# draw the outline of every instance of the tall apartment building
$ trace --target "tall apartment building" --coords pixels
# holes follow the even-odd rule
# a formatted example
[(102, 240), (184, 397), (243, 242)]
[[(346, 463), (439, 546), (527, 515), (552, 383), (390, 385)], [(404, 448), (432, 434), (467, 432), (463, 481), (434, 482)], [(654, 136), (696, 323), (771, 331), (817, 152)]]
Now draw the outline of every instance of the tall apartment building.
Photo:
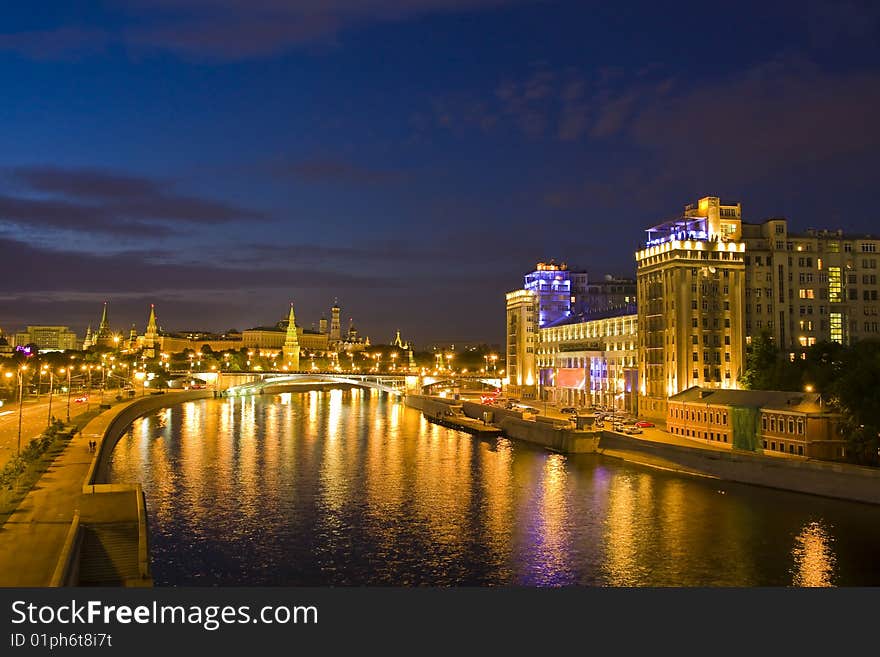
[(737, 388), (744, 362), (744, 336), (745, 244), (742, 240), (741, 204), (723, 204), (718, 197), (706, 197), (687, 207), (680, 217), (648, 229), (645, 247), (636, 253), (639, 339), (639, 412), (654, 417), (665, 418), (667, 398), (693, 386), (712, 388)]
[(15, 334), (15, 345), (36, 344), (40, 350), (72, 350), (77, 349), (77, 336), (68, 326), (53, 326), (42, 325), (38, 326), (27, 326), (26, 330)]
[(517, 290), (506, 294), (506, 380), (508, 393), (512, 396), (526, 398), (534, 398), (536, 387), (535, 353), (538, 336), (538, 295), (530, 290)]
[(571, 314), (581, 316), (585, 318), (598, 318), (609, 313), (626, 314), (636, 314), (636, 280), (607, 274), (600, 279), (591, 281), (586, 280), (586, 274), (583, 275), (583, 284), (575, 282), (576, 273), (572, 272), (572, 297)]
[(759, 224), (742, 223), (743, 239), (746, 245), (745, 328), (747, 341), (767, 330), (778, 346), (794, 355), (804, 348), (826, 340), (846, 344), (859, 339), (880, 337), (878, 310), (878, 266), (880, 237), (865, 235), (844, 235), (842, 231), (808, 230), (804, 233), (789, 233), (786, 219), (774, 218)]
[(535, 270), (525, 275), (524, 289), (535, 294), (538, 305), (538, 327), (543, 326), (567, 317), (571, 314), (571, 273), (565, 263), (557, 264), (552, 260), (548, 263), (537, 263)]

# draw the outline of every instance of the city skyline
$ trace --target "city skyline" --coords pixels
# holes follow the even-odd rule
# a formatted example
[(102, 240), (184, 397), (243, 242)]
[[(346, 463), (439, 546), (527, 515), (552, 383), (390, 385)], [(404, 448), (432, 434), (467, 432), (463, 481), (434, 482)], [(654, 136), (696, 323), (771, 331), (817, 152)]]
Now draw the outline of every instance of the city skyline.
[(22, 6), (9, 11), (0, 34), (0, 70), (10, 89), (0, 115), (8, 129), (0, 142), (0, 238), (5, 326), (63, 322), (84, 330), (101, 300), (109, 298), (122, 325), (140, 324), (144, 308), (155, 302), (184, 326), (220, 331), (243, 325), (294, 298), (303, 317), (317, 317), (333, 295), (347, 302), (346, 316), (370, 318), (369, 333), (391, 336), (404, 315), (423, 340), (500, 338), (499, 308), (483, 301), (499, 298), (534, 262), (554, 258), (595, 274), (632, 275), (644, 231), (696, 196), (714, 195), (743, 201), (745, 222), (784, 215), (798, 233), (812, 227), (870, 233), (873, 211), (865, 202), (874, 179), (871, 159), (880, 131), (869, 115), (880, 90), (880, 12), (868, 3), (809, 3), (795, 15), (786, 3), (741, 4), (729, 10), (702, 6), (655, 7), (636, 3), (624, 16), (588, 3), (471, 0), (317, 5), (225, 2), (216, 12), (193, 0), (152, 7), (135, 2), (72, 15), (53, 2), (39, 15)]

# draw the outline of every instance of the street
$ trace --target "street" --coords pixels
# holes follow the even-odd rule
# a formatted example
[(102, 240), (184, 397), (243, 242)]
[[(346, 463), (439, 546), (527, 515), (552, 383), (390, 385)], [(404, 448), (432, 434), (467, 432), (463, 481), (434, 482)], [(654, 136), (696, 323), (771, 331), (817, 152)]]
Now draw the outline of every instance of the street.
[[(25, 448), (30, 440), (40, 435), (47, 426), (49, 407), (48, 394), (42, 394), (38, 402), (35, 398), (24, 401), (21, 414), (21, 448)], [(4, 467), (7, 462), (17, 453), (18, 441), (19, 403), (7, 401), (0, 409), (0, 468)], [(62, 420), (66, 419), (67, 393), (56, 393), (52, 399), (52, 415)], [(70, 415), (72, 419), (87, 410), (87, 403), (77, 403), (73, 400), (83, 396), (84, 392), (74, 392), (70, 399)], [(100, 390), (93, 390), (88, 408), (95, 410), (100, 402)], [(105, 392), (105, 401), (111, 400), (117, 391)]]

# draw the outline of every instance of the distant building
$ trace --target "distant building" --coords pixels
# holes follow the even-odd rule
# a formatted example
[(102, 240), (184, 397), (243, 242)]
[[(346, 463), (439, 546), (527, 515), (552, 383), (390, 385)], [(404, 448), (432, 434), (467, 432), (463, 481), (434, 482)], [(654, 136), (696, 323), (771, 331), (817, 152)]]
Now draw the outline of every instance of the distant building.
[(831, 341), (846, 345), (860, 339), (880, 338), (880, 304), (878, 280), (878, 261), (880, 257), (880, 236), (864, 235), (847, 235), (840, 231), (808, 229), (805, 233), (789, 233), (787, 219), (774, 217), (758, 224), (742, 223), (742, 240), (746, 244), (745, 333), (747, 341), (767, 330), (781, 349), (794, 355), (819, 342)]
[(16, 347), (34, 343), (41, 351), (54, 351), (73, 350), (77, 349), (77, 335), (67, 326), (45, 325), (27, 326), (25, 331), (16, 333), (14, 338)]
[(538, 372), (538, 397), (563, 406), (581, 406), (596, 405), (623, 410), (633, 413), (637, 413), (638, 369), (638, 315), (612, 315), (605, 318), (585, 320), (581, 317), (567, 318), (539, 330), (536, 348), (536, 360)]
[(607, 274), (601, 279), (596, 281), (586, 281), (586, 275), (580, 275), (585, 279), (584, 283), (575, 283), (576, 274), (572, 273), (572, 293), (571, 316), (581, 316), (586, 319), (597, 318), (614, 313), (619, 314), (633, 314), (637, 313), (636, 294), (636, 279), (622, 278)]
[(287, 327), (282, 351), (284, 360), (289, 368), (294, 371), (299, 370), (300, 364), (300, 347), (295, 319), (293, 303), (291, 303), (287, 324)]
[[(0, 355), (7, 355), (12, 353), (14, 349), (14, 345), (10, 343), (6, 336), (0, 328)], [(13, 340), (14, 342), (14, 335)]]
[(537, 293), (531, 290), (517, 290), (506, 294), (506, 374), (505, 379), (508, 394), (515, 397), (532, 398), (536, 396), (537, 375), (535, 361), (538, 333), (539, 302)]
[(535, 270), (525, 275), (524, 289), (533, 293), (537, 301), (537, 314), (538, 328), (569, 316), (571, 312), (571, 273), (565, 263), (557, 264), (552, 260), (548, 263), (538, 262)]
[(711, 389), (692, 387), (668, 398), (666, 425), (670, 433), (720, 446), (775, 454), (780, 456), (840, 460), (846, 458), (846, 441), (839, 431), (841, 416), (826, 405), (818, 393)]
[(91, 345), (100, 348), (115, 348), (120, 346), (120, 336), (114, 334), (111, 329), (109, 321), (109, 302), (105, 301), (103, 305), (102, 314), (98, 329), (93, 336), (91, 341)]

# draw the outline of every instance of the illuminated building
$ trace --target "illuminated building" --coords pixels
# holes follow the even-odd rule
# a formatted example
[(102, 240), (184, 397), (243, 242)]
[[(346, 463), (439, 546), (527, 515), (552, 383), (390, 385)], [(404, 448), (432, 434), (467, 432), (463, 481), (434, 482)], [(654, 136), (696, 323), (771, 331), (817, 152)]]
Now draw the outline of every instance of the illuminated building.
[[(7, 355), (12, 353), (14, 345), (10, 344), (8, 340), (3, 333), (2, 329), (0, 329), (0, 355)], [(14, 336), (13, 339), (14, 342)]]
[(532, 398), (536, 397), (536, 384), (535, 353), (538, 337), (538, 295), (530, 290), (517, 290), (506, 294), (506, 381), (508, 394), (515, 397)]
[(585, 320), (581, 317), (568, 318), (539, 330), (536, 359), (538, 371), (539, 397), (563, 406), (578, 406), (599, 405), (637, 413), (638, 368), (638, 322), (636, 314), (609, 316), (605, 318)]
[(329, 340), (331, 343), (340, 341), (341, 337), (340, 314), (341, 309), (338, 305), (338, 302), (334, 301), (334, 304), (331, 309), (331, 320), (329, 334)]
[(801, 234), (789, 234), (786, 218), (773, 218), (758, 224), (743, 223), (743, 240), (746, 244), (745, 331), (748, 340), (767, 331), (780, 348), (794, 354), (823, 340), (847, 344), (859, 339), (880, 337), (878, 325), (878, 265), (880, 238), (868, 235), (846, 235), (841, 231), (809, 230)]
[(645, 247), (636, 253), (639, 341), (640, 413), (659, 418), (666, 417), (666, 398), (693, 386), (716, 388), (736, 388), (743, 369), (745, 336), (744, 330), (745, 244), (741, 239), (741, 204), (723, 204), (718, 197), (706, 197), (687, 207), (680, 217), (648, 229)]
[(99, 348), (114, 348), (119, 346), (118, 341), (118, 336), (114, 336), (109, 324), (109, 302), (104, 301), (102, 314), (99, 326), (92, 339), (91, 344)]
[(525, 275), (524, 289), (534, 293), (538, 303), (537, 318), (539, 327), (563, 319), (571, 314), (571, 274), (565, 263), (557, 265), (552, 259), (549, 263), (538, 263), (535, 270)]
[(571, 279), (572, 283), (571, 296), (571, 314), (580, 316), (586, 319), (597, 318), (611, 314), (633, 314), (637, 313), (636, 296), (636, 279), (618, 277), (608, 274), (598, 281), (588, 281), (586, 273), (572, 272)]
[(291, 302), (284, 344), (283, 345), (283, 357), (290, 369), (295, 371), (299, 369), (300, 352), (300, 348), (294, 312), (293, 304)]
[(713, 444), (717, 446), (768, 453), (795, 458), (842, 459), (846, 457), (846, 441), (839, 431), (841, 416), (829, 409), (818, 393), (738, 390), (717, 390), (695, 387), (669, 397), (666, 421), (667, 430), (672, 434)]
[(148, 358), (155, 358), (157, 353), (156, 349), (159, 339), (159, 335), (156, 318), (154, 305), (152, 303), (150, 307), (150, 312), (146, 329), (143, 338), (143, 345), (144, 355)]
[(77, 335), (67, 326), (54, 326), (41, 325), (37, 326), (27, 326), (26, 330), (15, 334), (14, 341), (16, 346), (23, 346), (29, 344), (35, 344), (42, 351), (55, 351), (72, 350), (77, 348)]

